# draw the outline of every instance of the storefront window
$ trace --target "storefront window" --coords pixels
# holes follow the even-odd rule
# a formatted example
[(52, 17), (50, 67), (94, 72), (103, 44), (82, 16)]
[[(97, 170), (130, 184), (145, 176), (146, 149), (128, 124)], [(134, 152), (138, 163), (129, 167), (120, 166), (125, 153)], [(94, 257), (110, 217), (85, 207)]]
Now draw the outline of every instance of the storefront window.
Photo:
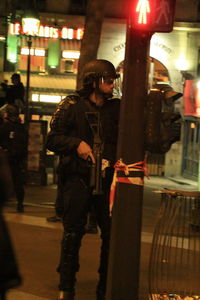
[[(41, 49), (35, 48), (37, 49), (32, 48), (30, 52), (31, 56), (31, 71), (34, 72), (45, 72), (45, 49)], [(24, 47), (20, 49), (22, 50), (21, 51), (19, 56), (19, 60), (18, 69), (21, 71), (26, 71), (27, 69), (28, 50), (28, 48)]]
[(78, 64), (78, 60), (80, 55), (80, 51), (70, 50), (66, 50), (62, 51), (62, 56), (60, 68), (61, 73), (72, 73), (77, 74)]
[(70, 73), (77, 74), (78, 64), (78, 59), (62, 59), (61, 62), (61, 70), (60, 68), (61, 73)]
[(185, 137), (184, 138), (184, 145), (183, 150), (184, 148), (183, 155), (183, 175), (190, 178), (196, 178), (198, 175), (199, 154), (200, 132), (200, 126), (198, 122), (199, 121), (192, 121), (186, 120), (184, 126)]

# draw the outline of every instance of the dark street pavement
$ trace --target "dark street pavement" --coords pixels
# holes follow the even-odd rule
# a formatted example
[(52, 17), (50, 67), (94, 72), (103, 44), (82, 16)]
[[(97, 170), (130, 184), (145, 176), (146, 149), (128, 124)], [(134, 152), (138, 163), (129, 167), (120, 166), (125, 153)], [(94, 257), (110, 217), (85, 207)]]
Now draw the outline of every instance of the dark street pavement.
[[(51, 185), (46, 187), (30, 186), (26, 186), (25, 211), (23, 214), (16, 213), (16, 203), (14, 199), (8, 203), (4, 210), (4, 213), (9, 227), (19, 266), (20, 272), (23, 278), (23, 282), (21, 286), (9, 292), (8, 300), (55, 300), (57, 295), (58, 276), (56, 272), (59, 256), (61, 236), (62, 236), (62, 227), (60, 223), (48, 223), (45, 218), (54, 215), (54, 200), (56, 196), (56, 185)], [(143, 224), (142, 237), (141, 269), (140, 300), (148, 299), (148, 293), (147, 289), (148, 283), (148, 262), (155, 219), (155, 216), (158, 211), (160, 200), (160, 195), (154, 192), (156, 190), (166, 188), (170, 189), (187, 190), (197, 190), (197, 184), (191, 181), (180, 178), (174, 180), (156, 177), (153, 177), (145, 182), (144, 195)], [(95, 289), (97, 281), (97, 275), (100, 241), (99, 234), (86, 234), (82, 242), (80, 257), (80, 263), (81, 267), (77, 279), (77, 285), (76, 300), (95, 300)]]

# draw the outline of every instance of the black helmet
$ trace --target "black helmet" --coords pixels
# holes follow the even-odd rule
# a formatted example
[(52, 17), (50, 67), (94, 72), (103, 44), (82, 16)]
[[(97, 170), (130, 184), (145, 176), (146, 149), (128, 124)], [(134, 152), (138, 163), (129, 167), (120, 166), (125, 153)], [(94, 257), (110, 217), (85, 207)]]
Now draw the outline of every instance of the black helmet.
[[(84, 67), (82, 73), (82, 89), (77, 92), (82, 96), (87, 96), (94, 92), (95, 91), (101, 93), (99, 89), (99, 83), (100, 79), (104, 79), (108, 77), (115, 79), (120, 77), (120, 74), (116, 73), (115, 67), (114, 67), (112, 63), (106, 60), (100, 59), (96, 59), (87, 63)], [(111, 98), (113, 94), (107, 94), (103, 93), (104, 98)], [(95, 82), (95, 86), (94, 88), (94, 84)]]
[(7, 113), (6, 119), (7, 119), (14, 122), (18, 120), (19, 118), (19, 110), (17, 106), (10, 104), (6, 104), (0, 108), (0, 114), (3, 115), (5, 113)]
[(120, 75), (116, 73), (115, 67), (114, 67), (112, 63), (106, 60), (100, 59), (96, 59), (87, 63), (83, 69), (83, 80), (84, 80), (88, 77), (92, 77), (92, 76), (100, 78), (103, 77), (103, 78), (107, 77), (118, 78)]

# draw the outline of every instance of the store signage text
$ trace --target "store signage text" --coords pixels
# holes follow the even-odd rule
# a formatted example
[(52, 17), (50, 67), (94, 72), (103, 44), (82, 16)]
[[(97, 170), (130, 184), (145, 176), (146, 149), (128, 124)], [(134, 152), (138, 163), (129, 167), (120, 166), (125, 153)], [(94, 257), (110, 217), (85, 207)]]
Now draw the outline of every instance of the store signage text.
[(170, 49), (170, 48), (163, 44), (158, 42), (159, 41), (154, 41), (153, 43), (156, 47), (160, 48), (167, 53), (170, 54), (172, 53), (172, 49)]
[(116, 53), (117, 52), (125, 48), (125, 42), (120, 44), (119, 44), (114, 47), (113, 49)]
[[(37, 35), (38, 37), (53, 38), (58, 39), (56, 38), (68, 39), (73, 40), (71, 39), (81, 40), (83, 36), (83, 28), (80, 28), (74, 29), (66, 27), (62, 27), (61, 29), (49, 26), (40, 25), (39, 30)], [(22, 26), (18, 23), (13, 23), (9, 24), (9, 30), (8, 30), (10, 35), (18, 35), (23, 34), (23, 30)]]

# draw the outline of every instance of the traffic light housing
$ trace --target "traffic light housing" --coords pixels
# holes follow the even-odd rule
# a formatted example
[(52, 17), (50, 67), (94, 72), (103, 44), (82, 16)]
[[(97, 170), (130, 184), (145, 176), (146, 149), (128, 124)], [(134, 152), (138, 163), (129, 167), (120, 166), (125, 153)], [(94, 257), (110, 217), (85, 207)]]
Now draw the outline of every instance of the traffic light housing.
[(150, 90), (150, 92), (147, 97), (145, 113), (145, 150), (154, 153), (165, 153), (170, 150), (171, 145), (176, 142), (180, 140), (181, 126), (180, 120), (182, 116), (178, 113), (174, 112), (174, 101), (181, 97), (182, 93), (175, 92), (169, 85), (162, 84), (164, 85), (159, 85), (155, 88)]
[(132, 0), (132, 6), (130, 9), (130, 23), (134, 30), (140, 31), (151, 32), (171, 32), (173, 29), (174, 16), (175, 12), (176, 0)]

